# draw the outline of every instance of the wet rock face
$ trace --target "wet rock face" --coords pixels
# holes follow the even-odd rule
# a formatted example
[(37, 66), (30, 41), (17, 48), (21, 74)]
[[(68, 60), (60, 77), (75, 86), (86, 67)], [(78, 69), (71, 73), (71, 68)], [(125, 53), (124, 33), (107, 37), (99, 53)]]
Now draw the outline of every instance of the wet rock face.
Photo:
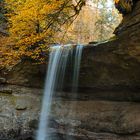
[(25, 86), (30, 87), (43, 88), (44, 84), (45, 77), (46, 73), (47, 64), (43, 64), (41, 65), (35, 64), (27, 60), (25, 60), (23, 61), (15, 66), (14, 68), (5, 74), (5, 78), (7, 79), (7, 83), (9, 84)]
[[(122, 23), (116, 30), (117, 39), (113, 41), (103, 43), (98, 45), (94, 44), (86, 45), (84, 49), (81, 64), (78, 92), (77, 96), (73, 95), (76, 93), (71, 93), (71, 84), (70, 80), (71, 68), (66, 75), (65, 87), (63, 92), (58, 91), (55, 96), (52, 105), (50, 120), (50, 135), (53, 140), (66, 140), (66, 138), (81, 140), (139, 140), (140, 138), (140, 30), (139, 26), (140, 20), (140, 3), (138, 0), (137, 4), (132, 13), (125, 16)], [(0, 140), (34, 140), (38, 125), (38, 120), (40, 112), (44, 81), (46, 72), (46, 65), (34, 65), (28, 61), (24, 61), (16, 66), (7, 74), (0, 76), (0, 102)], [(62, 100), (60, 102), (60, 96)]]

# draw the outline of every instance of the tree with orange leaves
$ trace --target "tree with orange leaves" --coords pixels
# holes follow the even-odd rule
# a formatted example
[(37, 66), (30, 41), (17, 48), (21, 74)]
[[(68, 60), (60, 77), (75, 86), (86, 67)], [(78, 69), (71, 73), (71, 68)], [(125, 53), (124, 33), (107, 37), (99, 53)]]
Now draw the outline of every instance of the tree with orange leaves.
[(10, 41), (14, 44), (13, 46), (13, 50), (15, 55), (20, 58), (27, 57), (29, 57), (36, 60), (40, 60), (43, 61), (45, 57), (41, 56), (48, 50), (48, 45), (55, 42), (55, 40), (54, 36), (61, 30), (61, 26), (65, 24), (70, 22), (73, 17), (78, 14), (84, 4), (85, 1), (83, 0), (76, 1), (76, 3), (71, 2), (73, 1), (59, 0), (5, 0), (7, 4), (7, 8), (9, 12), (10, 11), (7, 15), (8, 20), (9, 24), (9, 30), (10, 38), (9, 36)]

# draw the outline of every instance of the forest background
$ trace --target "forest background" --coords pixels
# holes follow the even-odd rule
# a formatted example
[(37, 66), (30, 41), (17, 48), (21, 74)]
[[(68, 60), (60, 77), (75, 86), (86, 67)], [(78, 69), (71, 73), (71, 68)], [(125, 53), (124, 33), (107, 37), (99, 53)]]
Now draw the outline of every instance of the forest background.
[(63, 0), (4, 0), (0, 0), (0, 60), (0, 68), (11, 67), (24, 59), (29, 59), (36, 63), (43, 63), (46, 61), (47, 53), (50, 48), (50, 45), (57, 44), (84, 44), (90, 42), (100, 42), (108, 39), (113, 37), (113, 32), (115, 28), (120, 22), (122, 18), (118, 13), (119, 12), (115, 9), (113, 1), (109, 0), (73, 0), (69, 1)]

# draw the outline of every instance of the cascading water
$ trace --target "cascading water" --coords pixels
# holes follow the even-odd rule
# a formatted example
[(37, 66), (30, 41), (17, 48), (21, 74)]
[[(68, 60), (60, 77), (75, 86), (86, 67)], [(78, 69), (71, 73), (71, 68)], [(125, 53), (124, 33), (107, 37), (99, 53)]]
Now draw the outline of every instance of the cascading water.
[(73, 75), (72, 88), (72, 92), (77, 92), (78, 80), (79, 76), (79, 72), (81, 59), (83, 47), (83, 45), (77, 45), (75, 53), (74, 67), (73, 71), (74, 69)]
[[(78, 81), (79, 75), (80, 66), (82, 53), (83, 47), (83, 45), (77, 45), (75, 52), (74, 58), (73, 73), (72, 84), (72, 88), (71, 90), (73, 94), (72, 98), (75, 99), (77, 98)], [(69, 110), (68, 116), (69, 118), (70, 114), (74, 114), (72, 115), (75, 116), (75, 109), (74, 111), (75, 105), (73, 104), (71, 104)], [(75, 129), (72, 129), (71, 126), (68, 126), (67, 129), (67, 133), (74, 133), (75, 131)], [(74, 138), (70, 138), (69, 136), (66, 136), (66, 140), (74, 140)]]
[[(49, 116), (51, 107), (52, 99), (54, 93), (59, 81), (59, 86), (63, 87), (62, 86), (64, 77), (66, 69), (66, 67), (69, 55), (72, 55), (72, 45), (67, 45), (63, 46), (57, 45), (53, 47), (52, 46), (52, 50), (50, 54), (48, 69), (47, 74), (47, 78), (46, 78), (44, 94), (43, 100), (42, 107), (39, 124), (39, 128), (37, 134), (37, 140), (51, 140), (51, 137), (49, 137), (49, 131), (48, 127), (49, 121)], [(83, 45), (78, 45), (76, 48), (75, 57), (74, 68), (72, 88), (72, 91), (76, 91), (77, 83), (78, 85), (78, 80), (80, 64), (81, 57)]]

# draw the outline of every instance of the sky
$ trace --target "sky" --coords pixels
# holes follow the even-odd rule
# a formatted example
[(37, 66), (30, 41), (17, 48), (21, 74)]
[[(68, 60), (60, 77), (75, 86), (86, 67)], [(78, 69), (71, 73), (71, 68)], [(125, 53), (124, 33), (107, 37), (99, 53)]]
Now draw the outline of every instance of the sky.
[[(111, 8), (112, 7), (114, 3), (113, 0), (107, 0), (106, 6), (109, 8)], [(95, 7), (94, 6), (94, 2), (93, 4), (92, 0), (86, 0), (88, 1), (88, 5)], [(101, 8), (103, 7), (98, 7)]]

